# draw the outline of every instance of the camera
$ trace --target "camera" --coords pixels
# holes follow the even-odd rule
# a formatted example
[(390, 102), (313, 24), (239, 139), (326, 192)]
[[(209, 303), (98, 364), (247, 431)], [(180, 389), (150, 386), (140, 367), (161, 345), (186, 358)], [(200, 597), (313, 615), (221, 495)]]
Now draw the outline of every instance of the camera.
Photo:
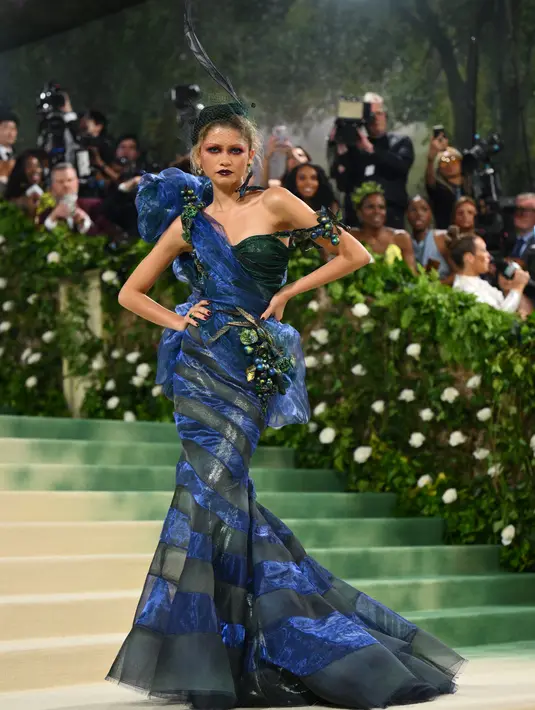
[(463, 151), (463, 168), (467, 171), (475, 170), (480, 163), (489, 163), (495, 155), (496, 155), (503, 149), (504, 145), (502, 140), (500, 134), (496, 132), (491, 132), (487, 139), (483, 139), (478, 133), (474, 137), (474, 145), (469, 149)]
[(185, 85), (179, 84), (166, 92), (165, 97), (173, 102), (177, 111), (184, 111), (193, 108), (198, 108), (198, 104), (201, 96), (201, 91), (199, 86), (195, 84), (189, 84)]
[(65, 160), (65, 140), (64, 136), (65, 126), (63, 109), (65, 105), (65, 96), (59, 85), (51, 81), (46, 83), (36, 99), (36, 106), (38, 121), (38, 145), (44, 149), (49, 155), (51, 166)]
[(200, 112), (205, 107), (200, 103), (201, 95), (201, 91), (199, 86), (195, 84), (179, 84), (174, 87), (165, 93), (165, 98), (173, 102), (176, 110), (177, 123), (179, 127), (179, 133), (178, 137), (180, 145), (179, 150), (180, 153), (188, 153), (191, 148), (191, 134), (193, 126)]
[(358, 98), (348, 97), (343, 97), (339, 99), (337, 117), (335, 123), (335, 127), (333, 139), (335, 143), (340, 144), (352, 145), (356, 142), (357, 132), (359, 129), (366, 128), (372, 123), (375, 117), (372, 111), (372, 105)]

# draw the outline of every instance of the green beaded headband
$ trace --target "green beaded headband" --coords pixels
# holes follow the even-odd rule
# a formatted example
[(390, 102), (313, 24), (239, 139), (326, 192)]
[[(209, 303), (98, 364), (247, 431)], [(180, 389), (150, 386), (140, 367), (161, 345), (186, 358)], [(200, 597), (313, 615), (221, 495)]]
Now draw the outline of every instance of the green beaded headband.
[(356, 208), (359, 209), (366, 198), (372, 195), (379, 194), (384, 196), (384, 189), (378, 182), (369, 181), (361, 184), (359, 188), (354, 191), (351, 196), (351, 199)]

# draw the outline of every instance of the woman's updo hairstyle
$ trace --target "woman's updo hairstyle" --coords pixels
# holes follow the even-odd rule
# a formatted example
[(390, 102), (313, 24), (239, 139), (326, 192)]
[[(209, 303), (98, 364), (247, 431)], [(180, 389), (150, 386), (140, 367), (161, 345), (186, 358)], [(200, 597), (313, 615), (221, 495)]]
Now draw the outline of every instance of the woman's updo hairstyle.
[(476, 252), (475, 241), (478, 237), (478, 234), (470, 233), (461, 235), (460, 229), (455, 224), (448, 228), (445, 240), (452, 259), (456, 266), (460, 269), (464, 268), (464, 261), (465, 255), (469, 253), (475, 255)]
[(227, 117), (214, 120), (201, 128), (196, 142), (191, 151), (190, 159), (193, 172), (199, 174), (201, 168), (200, 161), (200, 151), (202, 144), (210, 130), (217, 126), (231, 128), (237, 130), (249, 145), (249, 149), (255, 150), (255, 157), (260, 157), (262, 142), (258, 131), (254, 123), (244, 116), (235, 114)]

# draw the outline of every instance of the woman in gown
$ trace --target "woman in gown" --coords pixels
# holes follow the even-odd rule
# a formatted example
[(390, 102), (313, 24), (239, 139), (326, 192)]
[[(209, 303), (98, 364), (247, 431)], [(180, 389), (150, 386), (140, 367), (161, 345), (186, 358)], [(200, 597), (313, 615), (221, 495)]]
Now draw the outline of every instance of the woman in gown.
[[(130, 630), (107, 678), (157, 697), (205, 708), (330, 704), (358, 709), (424, 701), (454, 690), (453, 679), (463, 661), (453, 650), (384, 606), (340, 580), (308, 556), (289, 528), (256, 500), (254, 484), (249, 475), (249, 463), (264, 427), (307, 422), (309, 413), (299, 333), (281, 321), (288, 299), (338, 279), (369, 263), (369, 253), (325, 212), (319, 214), (280, 186), (257, 192), (244, 182), (258, 139), (241, 103), (232, 103), (204, 108), (194, 128), (192, 159), (202, 178), (173, 169), (143, 177), (138, 198), (140, 232), (145, 239), (158, 242), (125, 283), (120, 295), (121, 305), (165, 329), (159, 350), (157, 379), (173, 402), (182, 451), (176, 470), (176, 488)], [(335, 257), (296, 282), (284, 285), (290, 247), (303, 240), (315, 242)], [(152, 301), (147, 294), (159, 275), (171, 264), (177, 277), (191, 285), (191, 297), (172, 312)]]

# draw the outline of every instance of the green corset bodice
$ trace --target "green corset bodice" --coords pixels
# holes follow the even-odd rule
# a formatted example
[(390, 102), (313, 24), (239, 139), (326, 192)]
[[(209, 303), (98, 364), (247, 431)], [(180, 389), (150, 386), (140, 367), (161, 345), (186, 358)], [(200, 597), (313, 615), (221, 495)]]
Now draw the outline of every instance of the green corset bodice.
[(255, 280), (259, 284), (272, 294), (276, 293), (283, 284), (289, 259), (290, 249), (274, 234), (256, 235), (248, 237), (232, 247), (236, 257), (242, 266)]

